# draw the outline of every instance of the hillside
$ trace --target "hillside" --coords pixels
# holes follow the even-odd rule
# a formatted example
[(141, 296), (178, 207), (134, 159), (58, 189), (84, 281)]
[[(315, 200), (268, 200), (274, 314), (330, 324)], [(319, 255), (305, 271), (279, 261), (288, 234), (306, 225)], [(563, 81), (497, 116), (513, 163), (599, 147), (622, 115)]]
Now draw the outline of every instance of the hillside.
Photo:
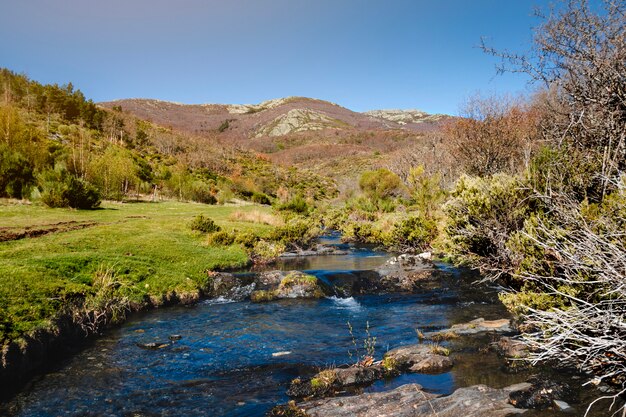
[[(340, 183), (352, 183), (364, 170), (395, 164), (395, 160), (418, 149), (421, 156), (423, 149), (439, 148), (440, 141), (437, 134), (443, 124), (453, 118), (445, 115), (432, 115), (416, 110), (379, 110), (359, 113), (327, 101), (301, 97), (290, 97), (270, 100), (255, 105), (215, 104), (184, 104), (148, 99), (127, 99), (98, 103), (105, 108), (118, 110), (174, 130), (212, 139), (226, 147), (251, 150), (280, 165), (308, 169), (329, 177)], [(435, 160), (425, 160), (425, 164), (437, 164)]]
[(143, 119), (149, 120), (155, 123), (197, 134), (208, 134), (219, 133), (234, 139), (284, 136), (292, 133), (313, 132), (332, 129), (342, 135), (357, 132), (376, 130), (395, 130), (426, 131), (436, 129), (447, 116), (433, 115), (418, 111), (386, 110), (362, 113), (356, 112), (327, 101), (301, 97), (289, 97), (265, 101), (259, 104), (249, 105), (225, 104), (185, 104), (149, 99), (125, 99), (100, 103), (103, 107), (112, 108), (117, 106)]

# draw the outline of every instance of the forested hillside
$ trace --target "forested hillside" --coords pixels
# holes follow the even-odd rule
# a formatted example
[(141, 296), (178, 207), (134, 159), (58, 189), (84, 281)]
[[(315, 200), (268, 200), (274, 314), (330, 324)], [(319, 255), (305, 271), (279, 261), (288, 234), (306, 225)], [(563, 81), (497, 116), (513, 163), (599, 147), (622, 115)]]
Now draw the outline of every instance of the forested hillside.
[(268, 203), (277, 199), (284, 200), (297, 196), (315, 200), (331, 197), (335, 194), (333, 182), (309, 173), (276, 166), (265, 158), (208, 139), (174, 131), (137, 118), (116, 107), (110, 110), (99, 107), (71, 85), (43, 85), (3, 68), (0, 72), (0, 136), (3, 140), (0, 146), (0, 196), (17, 198), (40, 199), (51, 207), (68, 206), (80, 208), (95, 208), (101, 199), (171, 198), (207, 203), (226, 202), (234, 197)]

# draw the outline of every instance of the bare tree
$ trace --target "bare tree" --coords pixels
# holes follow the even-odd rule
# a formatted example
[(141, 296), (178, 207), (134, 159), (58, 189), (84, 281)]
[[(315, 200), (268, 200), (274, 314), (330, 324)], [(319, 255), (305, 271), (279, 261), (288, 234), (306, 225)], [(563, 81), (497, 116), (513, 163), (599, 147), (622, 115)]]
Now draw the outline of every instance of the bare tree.
[(530, 53), (523, 55), (498, 51), (484, 44), (482, 49), (503, 59), (499, 72), (509, 71), (525, 73), (552, 92), (552, 98), (545, 102), (547, 116), (542, 125), (544, 136), (547, 140), (560, 146), (567, 144), (591, 153), (600, 165), (597, 179), (601, 187), (601, 196), (604, 196), (610, 183), (609, 179), (624, 171), (626, 164), (626, 7), (624, 0), (602, 0), (598, 10), (594, 10), (588, 0), (568, 0), (560, 2), (546, 13), (537, 10), (536, 15), (545, 21), (535, 32), (534, 47)]

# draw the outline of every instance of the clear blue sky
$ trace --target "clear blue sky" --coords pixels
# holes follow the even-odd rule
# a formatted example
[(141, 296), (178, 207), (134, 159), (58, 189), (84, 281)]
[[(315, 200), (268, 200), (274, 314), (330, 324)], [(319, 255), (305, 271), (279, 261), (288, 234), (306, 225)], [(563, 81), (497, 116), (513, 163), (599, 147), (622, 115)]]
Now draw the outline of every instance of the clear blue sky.
[(358, 111), (383, 108), (417, 108), (430, 112), (457, 113), (461, 102), (475, 91), (515, 93), (526, 89), (526, 79), (516, 75), (496, 76), (493, 60), (476, 48), (483, 36), (496, 47), (524, 51), (530, 44), (532, 27), (538, 22), (532, 16), (533, 6), (546, 4), (545, 0), (152, 0), (0, 0), (0, 65), (45, 83), (72, 83), (96, 102), (136, 96), (190, 103), (255, 103), (272, 98), (295, 95), (326, 99)]

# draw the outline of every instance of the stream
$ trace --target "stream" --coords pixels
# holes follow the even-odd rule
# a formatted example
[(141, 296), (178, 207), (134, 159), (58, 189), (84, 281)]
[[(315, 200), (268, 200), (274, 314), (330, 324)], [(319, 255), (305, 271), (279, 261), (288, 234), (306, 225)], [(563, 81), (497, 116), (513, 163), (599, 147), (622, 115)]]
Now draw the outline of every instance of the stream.
[[(367, 333), (376, 338), (376, 358), (380, 359), (387, 350), (401, 345), (418, 343), (416, 330), (433, 331), (481, 317), (489, 320), (507, 317), (507, 313), (491, 290), (470, 285), (478, 277), (471, 272), (440, 263), (438, 267), (451, 271), (451, 279), (419, 293), (368, 295), (345, 298), (329, 297), (316, 300), (282, 300), (268, 303), (234, 302), (226, 299), (206, 300), (194, 306), (165, 308), (131, 316), (123, 326), (111, 330), (76, 355), (56, 365), (50, 372), (38, 377), (14, 398), (0, 408), (0, 413), (19, 416), (261, 416), (274, 406), (289, 400), (285, 393), (292, 379), (313, 374), (322, 368), (353, 362), (348, 352), (355, 347), (348, 326), (350, 322), (357, 346), (362, 346)], [(409, 382), (419, 383), (428, 391), (447, 395), (460, 387), (482, 383), (498, 389), (524, 380), (538, 372), (548, 372), (552, 378), (572, 378), (553, 371), (528, 371), (512, 373), (503, 369), (503, 359), (481, 348), (489, 344), (491, 335), (456, 339), (446, 343), (452, 350), (456, 364), (450, 372), (437, 375), (409, 374), (377, 382), (355, 392), (388, 390)], [(320, 242), (348, 249), (348, 254), (284, 260), (268, 269), (303, 270), (321, 278), (338, 271), (373, 269), (383, 264), (391, 255), (369, 247), (340, 245), (337, 236), (329, 236)], [(168, 343), (163, 349), (143, 350), (137, 344)], [(566, 415), (550, 411), (533, 411), (523, 415), (537, 416)], [(581, 403), (589, 402), (583, 391)]]

